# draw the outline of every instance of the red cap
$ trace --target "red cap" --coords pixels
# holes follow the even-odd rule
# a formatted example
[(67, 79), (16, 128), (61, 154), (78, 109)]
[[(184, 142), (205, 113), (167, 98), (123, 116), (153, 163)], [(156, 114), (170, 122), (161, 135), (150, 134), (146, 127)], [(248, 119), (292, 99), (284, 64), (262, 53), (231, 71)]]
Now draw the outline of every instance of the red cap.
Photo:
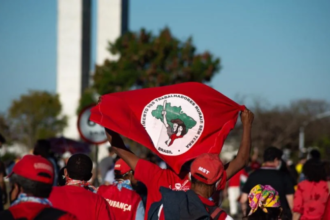
[(224, 171), (224, 167), (218, 155), (215, 154), (205, 153), (195, 159), (191, 165), (191, 175), (198, 180), (206, 184), (213, 184), (217, 182), (223, 175)]
[(128, 164), (123, 161), (125, 160), (119, 159), (115, 164), (114, 170), (120, 171), (120, 174), (123, 175), (132, 170), (128, 165)]
[[(52, 164), (46, 159), (40, 156), (30, 155), (26, 155), (14, 165), (12, 172), (7, 176), (9, 177), (14, 173), (28, 179), (48, 184), (52, 184), (53, 183), (54, 173)], [(42, 173), (47, 174), (47, 175), (42, 175)], [(49, 177), (47, 177), (48, 174)]]

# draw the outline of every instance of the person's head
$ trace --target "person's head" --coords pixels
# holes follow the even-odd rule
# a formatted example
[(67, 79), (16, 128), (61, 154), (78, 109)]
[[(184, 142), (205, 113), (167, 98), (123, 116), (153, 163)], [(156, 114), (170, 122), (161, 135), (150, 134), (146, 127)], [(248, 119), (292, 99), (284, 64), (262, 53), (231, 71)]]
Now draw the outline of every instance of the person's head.
[(311, 182), (318, 182), (322, 180), (326, 181), (326, 175), (324, 167), (324, 164), (320, 161), (316, 159), (310, 159), (304, 164), (303, 168), (303, 172), (307, 180)]
[(15, 165), (9, 177), (11, 178), (12, 188), (10, 195), (11, 201), (16, 199), (20, 193), (24, 193), (30, 196), (33, 196), (41, 198), (48, 198), (51, 193), (54, 175), (53, 165), (46, 159), (40, 156), (30, 155), (26, 155), (19, 161)]
[(110, 145), (110, 147), (108, 147), (108, 150), (109, 156), (113, 158), (114, 160), (117, 156), (117, 154), (115, 152), (114, 147), (113, 149)]
[[(173, 125), (173, 130), (174, 132), (178, 132), (180, 128), (181, 131), (186, 130), (186, 126), (185, 126), (183, 121), (180, 119), (172, 119), (171, 122)], [(180, 127), (181, 125), (181, 129)]]
[(226, 174), (224, 170), (224, 167), (218, 155), (206, 153), (201, 155), (194, 160), (191, 165), (190, 171), (191, 189), (196, 193), (207, 198), (209, 198), (216, 190), (220, 190), (224, 188), (226, 179)]
[(321, 155), (319, 150), (315, 149), (314, 149), (310, 151), (310, 159), (322, 160), (321, 159)]
[(39, 155), (45, 158), (51, 157), (50, 156), (51, 145), (49, 141), (44, 139), (41, 139), (37, 141), (34, 147), (33, 154), (35, 155)]
[(64, 171), (65, 176), (75, 180), (88, 181), (92, 176), (93, 163), (89, 156), (79, 153), (80, 154), (75, 154), (70, 157), (67, 163), (66, 168)]
[(178, 126), (178, 132), (182, 133), (181, 134), (181, 135), (185, 135), (187, 132), (185, 124), (182, 124)]
[(176, 132), (178, 127), (178, 124), (177, 123), (173, 123), (173, 131)]
[(134, 177), (134, 175), (133, 171), (129, 166), (123, 159), (119, 159), (115, 164), (114, 171), (115, 175), (115, 179), (118, 181), (125, 180), (129, 180), (132, 186), (133, 185), (137, 185), (137, 181)]
[(272, 186), (268, 185), (263, 186), (259, 184), (252, 188), (248, 196), (249, 201), (249, 205), (251, 209), (248, 215), (248, 220), (278, 220), (281, 214), (281, 209), (280, 198), (278, 193)]
[(264, 152), (263, 159), (265, 163), (273, 163), (271, 164), (277, 167), (280, 167), (281, 165), (281, 160), (283, 153), (283, 151), (275, 147), (268, 147)]

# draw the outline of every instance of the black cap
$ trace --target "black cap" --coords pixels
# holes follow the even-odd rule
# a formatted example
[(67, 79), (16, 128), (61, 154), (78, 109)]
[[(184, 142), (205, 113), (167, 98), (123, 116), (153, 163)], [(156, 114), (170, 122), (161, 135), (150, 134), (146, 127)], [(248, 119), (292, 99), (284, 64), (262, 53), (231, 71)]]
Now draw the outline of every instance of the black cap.
[(69, 159), (66, 166), (68, 173), (69, 177), (76, 180), (80, 180), (87, 181), (91, 178), (92, 174), (93, 165), (92, 161), (89, 156), (88, 156), (84, 154), (73, 154)]

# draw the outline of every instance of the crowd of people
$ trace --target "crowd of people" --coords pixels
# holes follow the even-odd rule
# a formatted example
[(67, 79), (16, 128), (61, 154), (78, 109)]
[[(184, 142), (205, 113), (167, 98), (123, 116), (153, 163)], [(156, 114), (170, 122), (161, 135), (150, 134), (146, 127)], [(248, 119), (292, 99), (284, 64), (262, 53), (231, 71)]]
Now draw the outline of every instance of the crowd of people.
[[(244, 110), (241, 114), (243, 132), (239, 149), (236, 156), (228, 163), (224, 164), (216, 154), (204, 153), (184, 164), (179, 174), (175, 173), (170, 167), (158, 164), (154, 154), (148, 155), (148, 160), (139, 158), (126, 147), (120, 135), (112, 130), (106, 129), (106, 133), (110, 144), (109, 155), (100, 162), (101, 186), (92, 186), (93, 163), (90, 157), (80, 153), (66, 155), (63, 166), (61, 170), (49, 152), (50, 148), (46, 140), (40, 140), (36, 143), (33, 154), (22, 157), (7, 174), (4, 165), (0, 162), (0, 195), (3, 201), (11, 201), (8, 209), (0, 212), (0, 219), (59, 219), (63, 220), (68, 219), (90, 220), (97, 219), (175, 220), (186, 219), (217, 220), (243, 219), (254, 220), (264, 219), (269, 220), (282, 219), (305, 220), (330, 219), (330, 203), (329, 199), (330, 185), (330, 171), (329, 163), (322, 161), (320, 153), (314, 149), (306, 160), (302, 158), (296, 166), (289, 166), (283, 159), (283, 151), (275, 147), (268, 147), (263, 153), (263, 163), (258, 163), (255, 159), (250, 161), (251, 139), (251, 129), (254, 116), (249, 110)], [(221, 206), (223, 192), (227, 192), (230, 206), (228, 214)], [(6, 175), (9, 179), (10, 185), (10, 191), (8, 195), (3, 180)]]

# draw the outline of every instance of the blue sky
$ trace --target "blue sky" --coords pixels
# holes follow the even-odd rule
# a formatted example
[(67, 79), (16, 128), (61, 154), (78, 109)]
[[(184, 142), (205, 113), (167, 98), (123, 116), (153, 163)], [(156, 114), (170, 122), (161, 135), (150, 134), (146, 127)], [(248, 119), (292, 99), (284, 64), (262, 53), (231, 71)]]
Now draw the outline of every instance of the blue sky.
[[(286, 104), (293, 100), (302, 98), (323, 99), (330, 100), (330, 1), (326, 0), (313, 1), (309, 0), (290, 1), (278, 0), (269, 1), (261, 0), (246, 1), (242, 0), (230, 1), (202, 0), (178, 1), (171, 0), (163, 1), (140, 0), (136, 1), (130, 0), (130, 29), (136, 31), (143, 27), (156, 33), (163, 27), (169, 26), (175, 36), (183, 40), (192, 36), (199, 52), (207, 50), (221, 58), (223, 68), (210, 84), (219, 91), (233, 99), (238, 96), (245, 97), (249, 100), (258, 99), (267, 100), (271, 105)], [(56, 20), (57, 0), (16, 0), (10, 1), (0, 0), (0, 112), (4, 112), (9, 107), (12, 100), (27, 92), (29, 89), (55, 92), (56, 84)]]

